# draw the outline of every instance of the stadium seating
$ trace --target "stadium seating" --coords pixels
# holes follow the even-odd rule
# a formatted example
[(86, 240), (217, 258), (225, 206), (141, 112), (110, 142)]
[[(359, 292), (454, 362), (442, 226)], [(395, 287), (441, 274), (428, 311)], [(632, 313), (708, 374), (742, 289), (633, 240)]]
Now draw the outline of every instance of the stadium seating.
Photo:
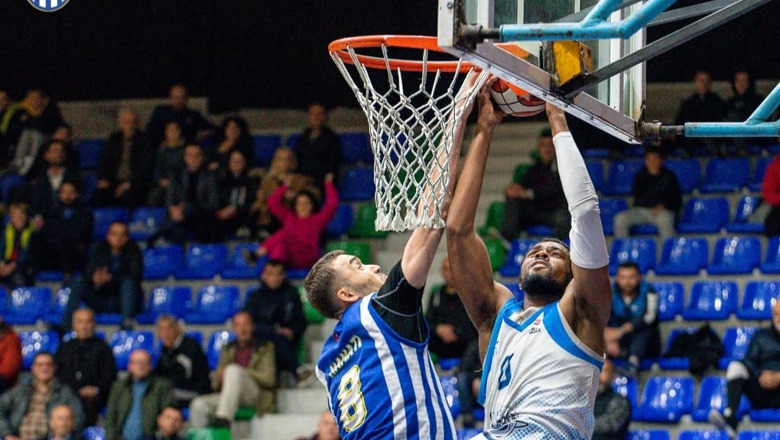
[[(659, 367), (664, 370), (688, 370), (690, 366), (690, 362), (688, 357), (658, 357), (658, 363)], [(662, 353), (667, 353), (673, 342), (678, 336), (684, 333), (694, 333), (697, 329), (693, 327), (683, 328), (672, 329), (666, 339), (665, 347)]]
[(78, 143), (77, 148), (79, 155), (79, 167), (83, 170), (91, 170), (96, 168), (100, 154), (105, 145), (105, 140), (101, 139), (83, 139)]
[(587, 170), (595, 189), (599, 191), (603, 188), (604, 184), (604, 167), (602, 162), (598, 161), (587, 161), (586, 166)]
[(708, 258), (708, 244), (705, 238), (671, 237), (664, 242), (663, 248), (660, 260), (656, 266), (655, 271), (657, 275), (696, 275), (701, 270), (706, 267)]
[(652, 284), (659, 296), (659, 309), (658, 313), (660, 321), (671, 321), (675, 320), (676, 316), (682, 312), (684, 306), (685, 292), (684, 285), (680, 282), (654, 282)]
[[(749, 416), (751, 421), (759, 423), (780, 423), (780, 409), (751, 409), (749, 412)], [(775, 430), (776, 433), (779, 432)], [(780, 437), (777, 438), (780, 440)]]
[(522, 263), (526, 254), (531, 247), (539, 241), (535, 239), (518, 239), (513, 241), (512, 242), (505, 263), (499, 270), (500, 275), (504, 277), (513, 278), (519, 276)]
[(258, 278), (267, 259), (266, 257), (260, 259), (254, 264), (250, 263), (245, 256), (246, 253), (254, 254), (258, 247), (257, 243), (239, 243), (234, 246), (231, 252), (229, 260), (227, 264), (221, 271), (222, 278), (230, 280), (239, 279), (247, 279), (254, 280)]
[(97, 184), (97, 176), (95, 172), (83, 172), (82, 177), (81, 200), (86, 203), (90, 202), (96, 188)]
[(762, 223), (753, 223), (749, 222), (749, 219), (761, 202), (761, 197), (748, 195), (742, 197), (739, 201), (736, 210), (734, 221), (728, 224), (726, 230), (731, 233), (741, 233), (760, 234), (764, 232), (764, 227)]
[(750, 163), (748, 159), (738, 158), (731, 158), (727, 159), (710, 159), (706, 165), (704, 180), (700, 188), (701, 191), (705, 193), (724, 192), (737, 191), (748, 185), (750, 178)]
[(206, 350), (206, 354), (210, 370), (216, 369), (219, 359), (219, 355), (223, 346), (231, 341), (235, 340), (235, 335), (232, 331), (223, 331), (216, 331), (210, 336)]
[(261, 167), (267, 167), (271, 162), (276, 149), (281, 145), (281, 136), (277, 135), (269, 134), (267, 135), (253, 135), (254, 153), (254, 166)]
[(771, 310), (772, 300), (780, 300), (780, 281), (749, 281), (746, 286), (741, 306), (737, 309), (736, 314), (739, 319), (746, 320), (767, 320), (771, 319)]
[(140, 241), (144, 241), (159, 230), (166, 216), (166, 208), (162, 207), (139, 207), (131, 215), (129, 224), (130, 236), (133, 240)]
[(523, 301), (524, 299), (524, 293), (520, 286), (519, 286), (518, 282), (514, 281), (516, 282), (504, 283), (503, 283), (510, 291), (513, 295), (516, 300), (519, 301)]
[(49, 307), (51, 299), (51, 292), (49, 288), (29, 287), (20, 287), (11, 291), (7, 299), (6, 310), (2, 319), (10, 324), (31, 325), (44, 316)]
[(636, 430), (634, 431), (630, 431), (627, 435), (626, 440), (671, 440), (668, 431), (662, 430)]
[(681, 431), (677, 439), (678, 440), (730, 440), (729, 436), (725, 432), (721, 431), (711, 430), (694, 430), (692, 431)]
[(470, 428), (461, 428), (456, 431), (457, 436), (457, 440), (468, 440), (482, 433), (482, 429)]
[(487, 251), (490, 263), (493, 271), (497, 271), (503, 266), (507, 256), (507, 252), (503, 245), (502, 241), (497, 239), (486, 239), (488, 240), (483, 240)]
[(780, 440), (780, 431), (774, 430), (766, 430), (764, 431), (752, 430), (750, 431), (743, 431), (738, 434), (737, 440)]
[(689, 414), (693, 406), (693, 398), (694, 386), (692, 377), (651, 377), (647, 382), (643, 391), (641, 401), (634, 416), (634, 420), (661, 423), (677, 423), (683, 415)]
[(743, 237), (734, 236), (730, 237), (722, 237), (718, 239), (714, 247), (712, 263), (707, 267), (707, 272), (711, 274), (730, 275), (749, 274), (761, 264), (761, 243), (759, 238), (754, 236), (750, 237)]
[(373, 155), (370, 144), (369, 134), (365, 132), (352, 132), (350, 133), (342, 133), (339, 135), (341, 142), (342, 163), (350, 165), (356, 164), (360, 162), (364, 162), (369, 164), (373, 162)]
[(610, 235), (614, 234), (614, 218), (618, 213), (628, 209), (628, 204), (624, 198), (615, 198), (613, 199), (600, 199), (599, 201), (600, 215), (604, 232), (606, 235)]
[(583, 158), (587, 160), (590, 159), (604, 159), (610, 157), (610, 150), (606, 148), (583, 148), (581, 151)]
[(604, 186), (602, 192), (607, 195), (630, 195), (635, 174), (644, 167), (643, 161), (637, 160), (627, 160), (612, 163), (609, 169), (607, 181)]
[(3, 203), (8, 203), (11, 190), (16, 187), (22, 185), (26, 183), (26, 179), (24, 176), (16, 175), (10, 175), (2, 176), (2, 181), (0, 185), (2, 185), (2, 197)]
[(682, 315), (685, 320), (692, 321), (726, 320), (736, 308), (738, 293), (738, 288), (736, 283), (731, 281), (698, 281), (693, 284), (690, 294), (690, 299), (687, 308), (683, 310)]
[(199, 280), (210, 279), (221, 272), (226, 265), (228, 252), (227, 245), (223, 244), (207, 244), (193, 243), (189, 247), (186, 253), (183, 266), (173, 271), (175, 279), (186, 280), (198, 279)]
[(461, 409), (457, 384), (457, 377), (453, 375), (448, 376), (443, 376), (439, 378), (444, 392), (444, 397), (450, 409), (453, 419), (456, 419), (460, 413)]
[(488, 234), (490, 230), (500, 231), (504, 215), (505, 206), (505, 202), (493, 202), (489, 207), (485, 224), (478, 231), (480, 235)]
[(628, 261), (637, 263), (639, 267), (640, 272), (644, 274), (650, 269), (654, 269), (656, 261), (656, 244), (654, 239), (632, 238), (616, 238), (613, 242), (611, 251), (609, 269), (610, 275), (615, 275), (620, 264)]
[(771, 237), (767, 247), (767, 252), (764, 263), (760, 267), (762, 273), (776, 274), (780, 274), (780, 258), (777, 257), (780, 255), (780, 237)]
[(755, 192), (760, 192), (763, 179), (766, 169), (773, 157), (762, 157), (757, 160), (755, 166), (753, 176), (748, 186), (749, 190)]
[(152, 289), (149, 295), (148, 305), (145, 311), (137, 315), (135, 319), (140, 324), (153, 324), (159, 315), (164, 314), (170, 314), (178, 318), (184, 318), (187, 304), (192, 302), (192, 292), (189, 287), (181, 286), (162, 286)]
[(348, 233), (349, 237), (356, 238), (383, 238), (387, 237), (388, 233), (387, 231), (378, 231), (375, 227), (375, 222), (377, 215), (377, 211), (376, 206), (372, 203), (365, 203), (359, 205), (356, 212), (354, 224)]
[(101, 426), (94, 426), (84, 429), (83, 434), (84, 440), (106, 440), (105, 429)]
[(627, 398), (631, 405), (632, 409), (636, 408), (638, 404), (637, 400), (638, 394), (638, 384), (636, 378), (629, 378), (622, 376), (617, 376), (612, 384), (612, 387), (615, 392), (622, 395)]
[(718, 367), (723, 370), (727, 369), (729, 362), (743, 359), (746, 353), (750, 341), (757, 328), (755, 327), (738, 327), (734, 328), (727, 328), (723, 336), (722, 341), (724, 348), (724, 356), (718, 361)]
[(373, 178), (374, 175), (373, 168), (362, 167), (360, 168), (354, 168), (346, 170), (341, 181), (340, 188), (340, 199), (343, 201), (367, 201), (373, 199), (375, 191), (375, 186)]
[(183, 259), (183, 250), (181, 246), (177, 245), (168, 245), (164, 246), (158, 246), (151, 248), (147, 248), (143, 250), (144, 269), (144, 280), (160, 280), (165, 279), (171, 275), (177, 269), (181, 266)]
[(23, 331), (18, 333), (21, 341), (22, 355), (22, 370), (29, 371), (35, 357), (38, 353), (43, 352), (55, 353), (59, 345), (59, 335), (54, 331)]
[(692, 198), (687, 201), (684, 207), (680, 221), (677, 227), (677, 231), (684, 234), (699, 233), (716, 233), (726, 226), (729, 219), (729, 206), (728, 201), (724, 198)]
[(371, 246), (369, 242), (341, 241), (329, 243), (326, 248), (326, 253), (335, 250), (342, 250), (347, 254), (357, 256), (363, 264), (368, 264), (372, 263)]
[(63, 287), (58, 290), (52, 301), (52, 302), (44, 316), (44, 320), (48, 323), (56, 325), (62, 324), (71, 290), (69, 287)]
[(190, 324), (222, 324), (232, 317), (238, 310), (239, 306), (239, 291), (238, 287), (229, 285), (207, 285), (200, 288), (197, 299), (193, 311), (185, 315), (185, 321)]
[(64, 280), (64, 274), (60, 271), (42, 271), (35, 273), (35, 279), (40, 282), (59, 282)]
[(690, 193), (699, 186), (701, 179), (701, 168), (698, 160), (692, 159), (673, 159), (665, 161), (664, 165), (675, 174), (682, 192), (688, 194)]
[(5, 288), (0, 287), (0, 315), (5, 312), (7, 291), (6, 293)]
[(150, 354), (154, 353), (154, 336), (152, 332), (148, 331), (133, 331), (121, 330), (114, 333), (111, 337), (108, 344), (112, 349), (118, 370), (122, 371), (126, 370), (131, 353), (137, 349), (144, 349)]
[[(703, 379), (699, 387), (698, 400), (696, 405), (692, 411), (691, 416), (694, 421), (701, 422), (707, 422), (710, 411), (714, 409), (720, 412), (727, 406), (726, 382), (726, 378), (721, 376), (708, 376)], [(743, 394), (738, 410), (738, 416), (741, 418), (750, 408), (749, 402)]]
[(347, 203), (343, 203), (338, 206), (334, 216), (328, 224), (325, 231), (328, 238), (335, 239), (339, 238), (347, 234), (354, 224), (354, 213), (351, 205)]
[(543, 237), (550, 237), (555, 235), (553, 230), (550, 226), (544, 225), (531, 225), (526, 229), (526, 233), (530, 236)]
[(111, 224), (116, 221), (124, 222), (128, 222), (129, 218), (129, 211), (125, 208), (98, 208), (93, 210), (94, 224), (92, 235), (93, 241), (99, 241), (104, 240)]

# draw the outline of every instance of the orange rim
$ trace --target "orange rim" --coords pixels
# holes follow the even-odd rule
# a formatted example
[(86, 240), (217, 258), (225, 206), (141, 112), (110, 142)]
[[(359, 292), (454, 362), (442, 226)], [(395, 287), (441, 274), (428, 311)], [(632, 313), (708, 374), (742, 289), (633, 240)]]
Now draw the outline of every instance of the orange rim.
[[(328, 47), (329, 53), (336, 55), (343, 63), (354, 64), (354, 60), (347, 49), (378, 48), (382, 46), (435, 51), (442, 53), (447, 53), (440, 48), (436, 37), (424, 36), (379, 35), (344, 38), (331, 42)], [(366, 67), (374, 69), (384, 69), (389, 68), (396, 70), (419, 72), (426, 71), (459, 72), (464, 73), (476, 67), (465, 61), (428, 61), (424, 63), (417, 60), (406, 60), (365, 55), (354, 53), (357, 60)]]

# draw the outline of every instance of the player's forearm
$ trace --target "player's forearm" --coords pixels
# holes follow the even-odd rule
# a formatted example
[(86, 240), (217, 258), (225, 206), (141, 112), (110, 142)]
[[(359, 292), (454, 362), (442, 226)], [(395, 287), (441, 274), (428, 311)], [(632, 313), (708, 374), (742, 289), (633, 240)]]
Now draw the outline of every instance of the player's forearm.
[(429, 271), (438, 248), (443, 234), (443, 229), (423, 228), (416, 228), (406, 245), (402, 259), (402, 270), (407, 281), (412, 287), (421, 288), (425, 285)]
[(455, 209), (450, 210), (447, 220), (447, 226), (448, 234), (458, 234), (469, 233), (473, 231), (477, 208), (482, 188), (487, 158), (489, 153), (490, 142), (494, 126), (477, 125), (477, 130), (469, 148), (468, 154), (457, 182), (451, 206)]

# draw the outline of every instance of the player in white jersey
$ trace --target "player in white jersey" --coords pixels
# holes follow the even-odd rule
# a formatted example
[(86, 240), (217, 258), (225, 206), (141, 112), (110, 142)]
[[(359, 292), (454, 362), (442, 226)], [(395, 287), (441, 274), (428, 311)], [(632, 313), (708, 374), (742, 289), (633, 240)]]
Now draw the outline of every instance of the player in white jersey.
[(520, 283), (525, 293), (524, 302), (517, 301), (506, 287), (494, 280), (485, 246), (473, 229), (493, 129), (502, 117), (501, 111), (481, 99), (480, 120), (491, 123), (479, 125), (458, 182), (447, 222), (448, 250), (455, 286), (479, 334), (480, 352), (484, 365), (479, 401), (485, 406), (485, 431), (477, 439), (590, 439), (593, 429), (593, 410), (604, 349), (603, 330), (610, 313), (611, 293), (607, 269), (608, 255), (598, 210), (598, 199), (581, 156), (569, 132), (564, 112), (548, 103), (547, 113), (553, 134), (559, 173), (572, 218), (570, 236), (571, 250), (558, 239), (544, 239), (530, 249), (522, 263)]

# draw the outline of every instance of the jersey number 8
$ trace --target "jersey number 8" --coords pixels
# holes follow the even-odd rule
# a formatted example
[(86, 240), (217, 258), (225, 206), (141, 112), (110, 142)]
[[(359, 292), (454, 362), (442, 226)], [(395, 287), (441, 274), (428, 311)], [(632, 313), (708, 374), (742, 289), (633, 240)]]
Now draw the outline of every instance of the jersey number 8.
[(361, 383), (359, 378), (360, 368), (356, 365), (343, 374), (339, 386), (339, 392), (338, 397), (340, 412), (340, 419), (343, 429), (348, 432), (353, 431), (362, 425), (365, 420), (367, 411), (364, 399), (361, 390)]

